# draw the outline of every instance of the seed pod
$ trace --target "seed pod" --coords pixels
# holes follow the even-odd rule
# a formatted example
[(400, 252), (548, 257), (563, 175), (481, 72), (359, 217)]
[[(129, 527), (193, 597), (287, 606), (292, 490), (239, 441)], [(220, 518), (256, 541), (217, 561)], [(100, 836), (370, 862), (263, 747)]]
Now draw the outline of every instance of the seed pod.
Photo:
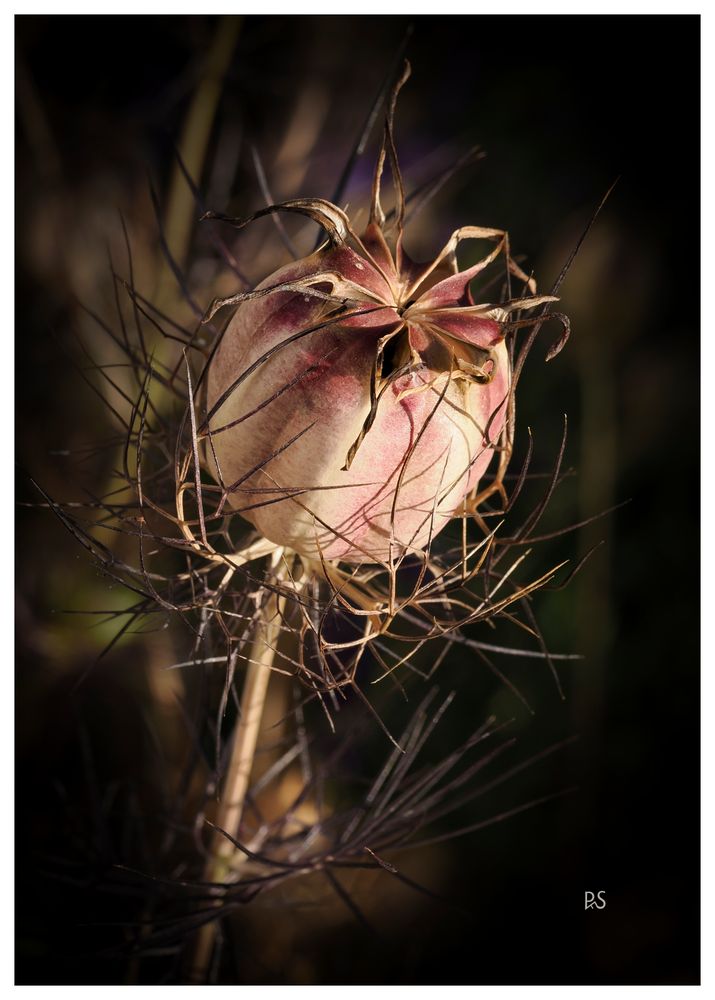
[[(507, 416), (511, 376), (503, 326), (509, 311), (548, 300), (534, 297), (504, 306), (475, 305), (468, 287), (477, 274), (503, 252), (511, 272), (530, 282), (509, 256), (505, 232), (473, 227), (458, 230), (434, 261), (419, 265), (409, 259), (402, 246), (403, 186), (394, 156), (390, 156), (398, 201), (392, 246), (388, 244), (378, 192), (385, 150), (394, 152), (392, 125), (394, 91), (373, 186), (371, 221), (359, 238), (340, 208), (319, 199), (295, 200), (265, 209), (244, 221), (227, 220), (239, 228), (262, 215), (279, 210), (307, 215), (324, 227), (329, 239), (320, 250), (275, 272), (254, 291), (214, 304), (211, 315), (223, 304), (239, 304), (212, 359), (206, 377), (205, 459), (224, 491), (227, 504), (250, 521), (266, 538), (311, 557), (352, 562), (381, 562), (426, 547), (477, 484), (492, 459)], [(455, 260), (460, 240), (487, 239), (497, 244), (479, 263), (460, 273)]]

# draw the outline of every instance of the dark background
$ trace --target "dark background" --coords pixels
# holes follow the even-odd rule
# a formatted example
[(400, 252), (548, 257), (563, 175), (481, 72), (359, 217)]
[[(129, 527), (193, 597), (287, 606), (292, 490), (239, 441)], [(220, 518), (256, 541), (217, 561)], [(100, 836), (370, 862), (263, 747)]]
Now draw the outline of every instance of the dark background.
[[(365, 905), (381, 936), (373, 937), (339, 909), (326, 920), (266, 910), (240, 924), (245, 947), (227, 982), (695, 983), (699, 975), (698, 411), (699, 21), (696, 17), (417, 17), (407, 50), (414, 72), (399, 102), (396, 139), (407, 180), (479, 143), (489, 156), (450, 182), (409, 238), (417, 256), (438, 250), (454, 227), (471, 223), (509, 228), (515, 252), (526, 254), (544, 289), (552, 281), (607, 187), (621, 178), (561, 291), (574, 333), (563, 355), (545, 367), (543, 333), (524, 376), (519, 399), (520, 448), (528, 423), (535, 435), (535, 468), (547, 469), (560, 440), (562, 413), (569, 412), (567, 463), (577, 472), (561, 487), (543, 524), (545, 532), (631, 501), (589, 527), (542, 546), (536, 565), (580, 556), (601, 539), (604, 543), (566, 590), (540, 596), (535, 607), (551, 649), (586, 657), (560, 669), (564, 701), (540, 661), (505, 664), (536, 712), (532, 717), (490, 676), (455, 659), (444, 667), (444, 684), (461, 688), (456, 731), (489, 715), (515, 719), (519, 761), (567, 736), (579, 738), (479, 805), (474, 821), (575, 783), (578, 790), (404, 863), (406, 870), (465, 911), (376, 882)], [(65, 455), (107, 439), (111, 422), (66, 358), (81, 319), (76, 300), (106, 302), (106, 243), (122, 209), (137, 245), (138, 266), (155, 251), (155, 226), (147, 193), (147, 172), (165, 198), (176, 141), (206, 53), (221, 23), (216, 18), (71, 18), (17, 18), (17, 459), (55, 498), (68, 499), (82, 481), (100, 481), (113, 459), (105, 448), (71, 462)], [(109, 924), (137, 916), (127, 901), (48, 874), (50, 862), (76, 855), (88, 824), (99, 838), (113, 836), (115, 857), (134, 856), (117, 820), (102, 826), (112, 788), (139, 779), (147, 765), (136, 716), (159, 691), (151, 679), (172, 654), (170, 639), (125, 637), (76, 690), (74, 682), (105, 644), (109, 635), (57, 610), (106, 604), (106, 583), (50, 513), (18, 509), (17, 836), (18, 982), (123, 982), (128, 974), (120, 959), (97, 954), (122, 932)], [(261, 205), (248, 144), (259, 147), (278, 198), (300, 193), (328, 197), (409, 22), (402, 17), (247, 17), (240, 27), (202, 172), (203, 187), (228, 194), (241, 214)], [(351, 189), (357, 201), (372, 169), (374, 139)], [(584, 891), (606, 890), (607, 909), (584, 911)], [(281, 162), (281, 151), (301, 98), (307, 111)], [(220, 163), (228, 148), (237, 156), (235, 175), (222, 181)], [(159, 981), (161, 960), (141, 971), (139, 981)], [(38, 499), (19, 472), (20, 501)]]

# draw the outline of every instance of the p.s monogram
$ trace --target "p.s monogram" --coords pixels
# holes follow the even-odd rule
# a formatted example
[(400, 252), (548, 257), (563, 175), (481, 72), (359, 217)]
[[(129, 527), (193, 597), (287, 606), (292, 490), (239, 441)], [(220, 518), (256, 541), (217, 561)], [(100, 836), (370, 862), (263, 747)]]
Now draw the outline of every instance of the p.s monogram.
[(602, 909), (606, 908), (605, 890), (601, 890), (596, 893), (589, 891), (585, 891), (585, 909), (587, 910), (593, 908)]

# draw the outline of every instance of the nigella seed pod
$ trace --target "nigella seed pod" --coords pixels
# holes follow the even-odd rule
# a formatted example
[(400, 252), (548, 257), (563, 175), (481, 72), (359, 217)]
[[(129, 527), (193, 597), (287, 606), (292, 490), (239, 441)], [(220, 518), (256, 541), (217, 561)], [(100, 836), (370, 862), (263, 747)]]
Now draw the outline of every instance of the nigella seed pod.
[[(419, 265), (406, 256), (402, 236), (404, 201), (392, 136), (392, 115), (398, 84), (392, 98), (375, 175), (369, 225), (359, 237), (340, 208), (319, 199), (300, 199), (272, 206), (243, 221), (226, 220), (239, 227), (272, 211), (296, 212), (311, 217), (324, 228), (329, 239), (318, 251), (275, 272), (254, 291), (215, 303), (211, 315), (224, 304), (239, 303), (207, 370), (203, 434), (207, 467), (223, 488), (226, 505), (246, 517), (265, 538), (307, 556), (355, 563), (383, 562), (426, 547), (477, 485), (495, 453), (509, 411), (510, 371), (504, 324), (511, 309), (532, 307), (551, 298), (533, 296), (504, 305), (474, 304), (469, 282), (503, 252), (510, 270), (533, 290), (533, 284), (510, 258), (504, 231), (471, 227), (458, 230), (433, 261)], [(380, 180), (386, 149), (390, 158), (397, 200), (394, 225), (388, 228), (380, 204)], [(490, 240), (496, 244), (475, 266), (459, 272), (455, 250), (463, 239)]]

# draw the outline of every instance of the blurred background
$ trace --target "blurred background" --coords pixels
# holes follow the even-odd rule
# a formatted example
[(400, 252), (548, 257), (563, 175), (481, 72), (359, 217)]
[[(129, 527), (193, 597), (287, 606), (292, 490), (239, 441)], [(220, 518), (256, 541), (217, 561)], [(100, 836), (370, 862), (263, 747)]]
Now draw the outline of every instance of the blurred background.
[[(439, 174), (476, 144), (488, 155), (452, 176), (408, 228), (406, 247), (417, 258), (436, 253), (457, 226), (472, 224), (509, 229), (512, 245), (547, 291), (610, 184), (620, 178), (561, 289), (574, 334), (564, 352), (548, 366), (542, 362), (555, 327), (540, 334), (519, 387), (517, 450), (522, 455), (532, 428), (535, 472), (551, 469), (568, 413), (567, 476), (539, 526), (547, 534), (629, 501), (599, 520), (534, 548), (533, 573), (601, 545), (566, 589), (538, 594), (533, 606), (550, 649), (584, 656), (558, 665), (564, 699), (542, 660), (498, 660), (533, 709), (533, 714), (475, 658), (453, 654), (436, 675), (440, 686), (459, 693), (443, 747), (493, 713), (519, 738), (504, 769), (572, 736), (577, 738), (472, 805), (466, 823), (492, 819), (542, 795), (576, 790), (453, 841), (401, 857), (400, 868), (441, 898), (426, 897), (378, 872), (353, 887), (371, 931), (320, 886), (300, 888), (301, 901), (265, 898), (235, 917), (240, 948), (220, 981), (270, 983), (695, 983), (699, 976), (698, 355), (699, 20), (694, 17), (193, 17), (20, 17), (16, 19), (17, 475), (17, 954), (17, 982), (158, 982), (167, 975), (161, 955), (132, 968), (113, 948), (139, 913), (134, 897), (107, 894), (92, 880), (97, 858), (142, 868), (157, 816), (151, 790), (159, 756), (169, 770), (183, 755), (176, 701), (181, 673), (161, 670), (184, 654), (188, 636), (174, 626), (123, 636), (98, 660), (117, 627), (80, 614), (122, 602), (82, 548), (49, 511), (21, 505), (39, 501), (28, 473), (57, 501), (84, 500), (101, 489), (116, 461), (113, 416), (88, 382), (84, 349), (111, 364), (111, 347), (82, 306), (111, 319), (114, 293), (109, 261), (128, 273), (120, 212), (130, 233), (137, 289), (183, 321), (186, 310), (161, 250), (149, 185), (154, 185), (167, 242), (194, 289), (230, 292), (237, 286), (195, 232), (198, 211), (175, 165), (178, 145), (208, 207), (244, 215), (265, 205), (265, 184), (274, 200), (300, 195), (332, 197), (374, 99), (404, 45), (414, 71), (399, 100), (395, 136), (408, 191)], [(236, 245), (237, 262), (253, 284), (290, 258), (268, 220), (253, 241)], [(354, 209), (367, 197), (378, 136), (375, 129), (341, 199)], [(299, 246), (312, 247), (316, 230), (285, 224)], [(605, 891), (607, 908), (584, 910), (585, 891)], [(160, 750), (147, 738), (146, 717), (161, 735)], [(544, 486), (532, 481), (532, 503)]]

